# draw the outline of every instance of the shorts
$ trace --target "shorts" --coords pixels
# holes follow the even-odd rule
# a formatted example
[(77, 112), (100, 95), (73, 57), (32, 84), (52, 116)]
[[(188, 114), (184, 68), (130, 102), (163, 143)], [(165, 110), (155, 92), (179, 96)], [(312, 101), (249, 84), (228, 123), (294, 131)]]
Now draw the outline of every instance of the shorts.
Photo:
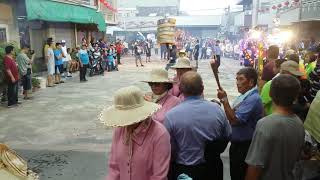
[(63, 72), (63, 64), (59, 65), (55, 65), (55, 74), (62, 74)]
[(70, 61), (64, 61), (63, 64), (63, 68), (66, 69), (68, 68), (69, 62)]
[(48, 76), (49, 75), (54, 75), (55, 71), (55, 66), (54, 62), (50, 61), (49, 61), (47, 65)]
[(31, 90), (32, 87), (30, 86), (32, 86), (31, 81), (31, 75), (24, 75), (21, 80), (22, 82), (23, 90), (26, 91)]

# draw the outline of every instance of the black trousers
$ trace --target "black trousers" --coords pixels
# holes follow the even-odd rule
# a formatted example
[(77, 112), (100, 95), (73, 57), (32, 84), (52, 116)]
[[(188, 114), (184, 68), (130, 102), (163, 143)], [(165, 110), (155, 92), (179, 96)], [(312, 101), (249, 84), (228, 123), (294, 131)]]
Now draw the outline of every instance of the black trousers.
[(206, 59), (206, 48), (202, 48), (201, 53), (201, 55), (200, 59)]
[(221, 56), (220, 55), (216, 55), (216, 61), (219, 69), (219, 67), (221, 63)]
[(221, 153), (224, 152), (228, 144), (229, 140), (214, 140), (216, 141), (206, 142), (204, 156), (206, 162), (202, 164), (189, 166), (173, 163), (171, 163), (170, 168), (168, 175), (168, 179), (171, 180), (176, 180), (179, 175), (183, 173), (186, 174), (194, 180), (223, 180), (223, 163), (220, 156)]
[(8, 106), (14, 105), (18, 103), (18, 81), (14, 82), (16, 83), (9, 82), (8, 85), (8, 90), (7, 94), (8, 98)]
[(119, 53), (117, 53), (117, 63), (120, 64), (121, 64), (120, 60), (121, 58), (121, 54)]
[(88, 65), (88, 64), (84, 65), (82, 66), (84, 67), (80, 67), (80, 81), (86, 80), (86, 76)]
[(245, 159), (251, 143), (251, 141), (245, 141), (241, 142), (232, 142), (230, 148), (229, 152), (230, 162), (230, 172), (231, 180), (244, 180), (246, 175), (247, 165), (245, 162)]
[(177, 164), (173, 164), (174, 174), (174, 178), (172, 178), (172, 180), (176, 180), (180, 174), (186, 174), (194, 180), (208, 180), (211, 178), (206, 177), (206, 168), (205, 164), (201, 164), (192, 166), (188, 166)]

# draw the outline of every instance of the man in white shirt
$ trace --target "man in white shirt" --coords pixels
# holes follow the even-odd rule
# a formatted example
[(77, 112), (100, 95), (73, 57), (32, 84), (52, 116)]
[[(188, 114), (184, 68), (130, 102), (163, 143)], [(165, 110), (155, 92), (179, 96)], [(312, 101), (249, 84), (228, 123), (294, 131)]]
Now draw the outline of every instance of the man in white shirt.
[(71, 76), (68, 69), (69, 69), (69, 60), (67, 57), (68, 52), (67, 54), (66, 40), (62, 40), (61, 43), (61, 48), (63, 56), (62, 61), (63, 61), (64, 75), (63, 73), (62, 77), (71, 77)]

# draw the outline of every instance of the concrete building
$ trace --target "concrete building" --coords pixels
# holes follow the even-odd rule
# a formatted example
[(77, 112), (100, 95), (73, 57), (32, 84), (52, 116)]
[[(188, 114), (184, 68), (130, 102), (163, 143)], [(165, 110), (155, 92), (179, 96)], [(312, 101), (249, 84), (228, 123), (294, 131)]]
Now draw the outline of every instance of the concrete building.
[[(19, 44), (28, 44), (36, 53), (36, 62), (39, 66), (44, 67), (43, 58), (44, 57), (43, 50), (45, 41), (48, 37), (52, 37), (55, 42), (66, 40), (67, 47), (73, 48), (81, 43), (82, 38), (86, 38), (88, 42), (93, 39), (97, 40), (101, 38), (105, 38), (106, 25), (115, 25), (118, 21), (116, 12), (108, 9), (108, 8), (101, 4), (99, 0), (3, 0), (0, 4), (0, 42), (4, 42), (15, 41)], [(116, 9), (118, 4), (116, 0), (108, 0), (111, 6)]]
[(18, 21), (16, 17), (17, 17), (17, 11), (15, 7), (14, 9), (14, 4), (17, 2), (13, 0), (11, 1), (1, 1), (0, 4), (0, 43), (13, 41), (18, 42), (19, 42), (19, 38)]
[[(259, 2), (259, 9), (265, 10), (261, 12), (258, 12), (257, 19), (257, 25), (260, 26), (265, 27), (270, 31), (276, 27), (285, 28), (289, 28), (293, 30), (295, 34), (299, 35), (295, 37), (298, 37), (304, 39), (308, 39), (312, 37), (317, 38), (315, 39), (320, 39), (320, 34), (319, 30), (320, 26), (320, 0), (302, 0), (289, 2), (289, 5), (285, 6), (284, 3), (287, 1), (279, 0), (270, 2), (269, 0), (253, 0)], [(272, 7), (281, 4), (282, 8), (274, 10)]]

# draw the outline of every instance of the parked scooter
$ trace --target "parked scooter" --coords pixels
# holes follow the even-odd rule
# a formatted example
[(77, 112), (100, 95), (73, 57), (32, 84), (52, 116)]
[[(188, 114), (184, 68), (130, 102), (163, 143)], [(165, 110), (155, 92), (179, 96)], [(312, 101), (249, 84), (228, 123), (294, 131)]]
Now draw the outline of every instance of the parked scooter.
[(104, 69), (102, 65), (102, 60), (103, 62), (102, 56), (100, 50), (100, 48), (96, 46), (93, 51), (90, 51), (90, 68), (89, 75), (90, 77), (96, 75), (104, 75)]

